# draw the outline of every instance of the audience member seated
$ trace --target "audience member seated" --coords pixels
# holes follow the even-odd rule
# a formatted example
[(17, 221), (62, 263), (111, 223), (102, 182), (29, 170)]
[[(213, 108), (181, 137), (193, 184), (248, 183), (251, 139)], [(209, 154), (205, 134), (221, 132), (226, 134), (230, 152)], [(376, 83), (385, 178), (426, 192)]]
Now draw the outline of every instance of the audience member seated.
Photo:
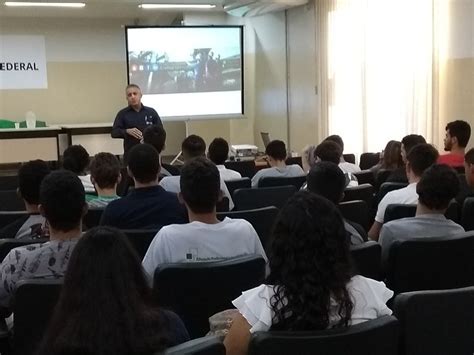
[(107, 225), (123, 229), (158, 229), (166, 225), (175, 223), (177, 224), (186, 223), (187, 219), (185, 209), (179, 202), (176, 194), (165, 191), (162, 187), (158, 185), (158, 176), (160, 168), (158, 152), (151, 145), (145, 144), (140, 144), (135, 146), (129, 151), (128, 160), (128, 170), (129, 174), (133, 179), (136, 187), (126, 196), (115, 200), (109, 203), (103, 212), (100, 223), (102, 225)]
[[(200, 136), (194, 135), (190, 135), (182, 141), (182, 146), (181, 150), (185, 162), (197, 157), (205, 157), (206, 145), (204, 141)], [(165, 177), (160, 181), (160, 185), (167, 191), (175, 193), (180, 193), (180, 176), (168, 176), (170, 177)], [(220, 178), (220, 187), (223, 192), (224, 196), (229, 199), (229, 209), (232, 210), (234, 206), (232, 198), (223, 178)]]
[(225, 181), (239, 179), (243, 178), (240, 173), (236, 171), (231, 169), (227, 169), (224, 164), (228, 158), (229, 150), (229, 146), (226, 140), (222, 138), (215, 138), (209, 146), (208, 153), (208, 157), (217, 167), (219, 171), (221, 178)]
[(42, 181), (50, 172), (48, 165), (43, 160), (34, 160), (26, 163), (21, 166), (18, 172), (18, 193), (24, 201), (25, 207), (28, 214), (7, 225), (0, 230), (0, 238), (13, 238), (17, 239), (26, 238), (40, 238), (49, 234), (46, 224), (46, 219), (41, 215), (38, 207), (39, 203), (40, 186)]
[(91, 183), (90, 174), (85, 173), (89, 165), (89, 155), (85, 148), (81, 145), (71, 145), (64, 151), (63, 156), (63, 160), (62, 165), (64, 169), (71, 171), (77, 175), (81, 181), (84, 186), (86, 193), (95, 193), (94, 185)]
[(471, 148), (465, 155), (464, 167), (465, 169), (465, 176), (467, 184), (470, 188), (474, 188), (474, 148)]
[(341, 216), (334, 204), (322, 197), (306, 191), (300, 191), (293, 196), (282, 210), (276, 222), (270, 256), (270, 274), (265, 283), (253, 289), (243, 292), (241, 296), (232, 302), (240, 312), (234, 319), (230, 330), (224, 341), (228, 355), (246, 353), (251, 333), (272, 330), (310, 331), (345, 327), (393, 313), (385, 304), (394, 294), (382, 283), (359, 275), (354, 276), (351, 268), (349, 246)]
[(444, 141), (444, 150), (450, 152), (444, 155), (440, 155), (438, 159), (438, 163), (442, 164), (446, 164), (453, 167), (462, 167), (464, 164), (464, 159), (465, 149), (469, 141), (471, 132), (471, 128), (468, 122), (460, 120), (456, 120), (447, 124), (446, 129), (446, 133)]
[(118, 161), (117, 157), (110, 153), (103, 152), (95, 155), (90, 165), (91, 179), (97, 193), (97, 195), (86, 195), (86, 200), (88, 203), (89, 207), (100, 208), (107, 207), (108, 203), (119, 198), (116, 191), (117, 187), (121, 180), (120, 162)]
[(81, 220), (87, 211), (84, 188), (78, 177), (70, 171), (60, 170), (51, 173), (43, 179), (40, 190), (39, 207), (41, 214), (45, 216), (49, 227), (50, 241), (42, 244), (34, 244), (13, 249), (5, 258), (0, 266), (1, 279), (0, 290), (0, 306), (10, 308), (12, 303), (17, 281), (41, 278), (63, 278), (72, 251), (81, 235)]
[(302, 154), (302, 166), (305, 173), (307, 174), (316, 163), (316, 158), (314, 154), (315, 148), (316, 150), (316, 145), (308, 145), (303, 149)]
[(305, 173), (301, 167), (297, 164), (289, 165), (287, 166), (285, 162), (287, 155), (286, 147), (284, 142), (280, 140), (273, 140), (267, 145), (265, 153), (267, 156), (267, 160), (270, 167), (260, 170), (256, 173), (252, 179), (251, 183), (254, 188), (258, 187), (258, 183), (260, 179), (267, 177), (293, 177), (305, 175)]
[(389, 192), (384, 197), (379, 203), (374, 223), (368, 233), (370, 238), (377, 241), (379, 236), (380, 231), (384, 221), (384, 216), (386, 208), (389, 204), (416, 204), (418, 201), (418, 195), (416, 189), (417, 184), (425, 170), (432, 165), (435, 164), (439, 155), (436, 149), (431, 144), (418, 144), (410, 150), (407, 156), (406, 171), (409, 183), (409, 185), (403, 188)]
[(389, 222), (383, 225), (380, 235), (379, 242), (382, 247), (382, 261), (385, 263), (388, 259), (388, 252), (390, 247), (394, 241), (422, 237), (435, 237), (452, 235), (464, 232), (464, 228), (452, 221), (447, 219), (444, 215), (451, 200), (457, 195), (459, 188), (459, 180), (455, 171), (447, 165), (440, 165), (436, 164), (426, 169), (416, 187), (416, 191), (419, 198), (415, 217), (405, 218)]
[(339, 166), (341, 170), (345, 173), (349, 173), (360, 172), (361, 170), (359, 166), (355, 164), (351, 163), (345, 161), (343, 155), (344, 147), (344, 143), (342, 139), (339, 135), (331, 135), (326, 138), (325, 141), (332, 141), (338, 144), (341, 148), (341, 153)]
[[(323, 161), (331, 162), (339, 166), (342, 153), (342, 149), (340, 145), (331, 140), (325, 140), (317, 146), (314, 151), (314, 155), (316, 159), (316, 162)], [(345, 172), (344, 170), (340, 168), (343, 172), (345, 176), (346, 180), (346, 186), (358, 186), (358, 181), (356, 176), (349, 172)]]
[[(346, 186), (346, 180), (343, 172), (337, 165), (331, 162), (321, 162), (316, 163), (310, 171), (307, 177), (307, 189), (311, 192), (316, 193), (328, 199), (336, 205), (340, 202), (344, 195), (344, 190)], [(364, 242), (363, 238), (355, 228), (344, 219), (343, 220), (345, 229), (349, 240), (353, 245), (362, 243)]]
[(179, 195), (180, 201), (185, 204), (188, 214), (190, 223), (181, 225), (170, 225), (161, 229), (153, 240), (143, 260), (143, 267), (151, 279), (156, 268), (159, 264), (176, 262), (199, 261), (209, 261), (234, 257), (249, 254), (261, 254), (266, 261), (266, 256), (258, 235), (250, 223), (242, 219), (235, 219), (225, 218), (222, 222), (216, 218), (216, 204), (222, 197), (219, 172), (214, 163), (203, 157), (198, 157), (187, 162), (182, 169), (180, 178), (181, 191)]
[(118, 355), (141, 354), (152, 354), (166, 348), (189, 340), (188, 333), (179, 317), (172, 312), (152, 306), (151, 301), (150, 290), (148, 286), (137, 255), (129, 244), (124, 234), (117, 230), (105, 227), (98, 227), (87, 232), (78, 243), (71, 257), (61, 294), (52, 319), (49, 325), (38, 354), (43, 355), (84, 354), (111, 354)]
[[(143, 143), (148, 144), (152, 146), (156, 149), (160, 156), (160, 166), (161, 164), (161, 152), (165, 149), (166, 143), (166, 132), (162, 126), (158, 125), (151, 125), (146, 128), (143, 132)], [(162, 166), (161, 165), (160, 172), (161, 177), (171, 176), (173, 175)]]
[(423, 144), (427, 142), (423, 136), (414, 134), (411, 134), (404, 137), (401, 142), (401, 158), (403, 162), (402, 166), (395, 170), (390, 174), (386, 180), (386, 182), (392, 182), (409, 183), (407, 178), (405, 164), (406, 166), (406, 157), (408, 153), (414, 146), (418, 144)]
[(385, 148), (380, 156), (381, 156), (379, 163), (369, 169), (376, 175), (381, 169), (389, 170), (404, 169), (404, 163), (402, 159), (401, 150), (401, 142), (396, 141), (394, 140), (390, 140), (385, 147)]

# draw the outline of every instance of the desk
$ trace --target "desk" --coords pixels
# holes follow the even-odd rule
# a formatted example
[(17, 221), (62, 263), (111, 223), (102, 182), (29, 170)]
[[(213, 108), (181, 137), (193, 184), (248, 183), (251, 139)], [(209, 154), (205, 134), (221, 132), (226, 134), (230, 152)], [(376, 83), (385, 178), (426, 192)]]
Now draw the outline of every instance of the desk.
[(59, 157), (59, 135), (61, 132), (61, 127), (57, 126), (44, 127), (31, 129), (0, 129), (0, 164), (7, 163), (25, 162), (30, 160), (39, 159), (47, 161), (57, 161)]

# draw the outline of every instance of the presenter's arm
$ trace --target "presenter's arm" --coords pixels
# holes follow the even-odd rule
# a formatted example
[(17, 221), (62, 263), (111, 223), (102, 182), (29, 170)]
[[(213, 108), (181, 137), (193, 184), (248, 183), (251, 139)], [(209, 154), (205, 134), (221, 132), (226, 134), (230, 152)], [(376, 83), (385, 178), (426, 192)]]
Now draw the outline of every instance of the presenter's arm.
[(161, 119), (159, 115), (156, 111), (156, 110), (153, 109), (153, 110), (154, 115), (152, 116), (157, 118), (153, 120), (153, 124), (156, 125), (161, 126), (163, 129), (163, 125)]
[(114, 138), (125, 138), (126, 134), (126, 129), (124, 120), (123, 116), (119, 112), (116, 117), (114, 121), (113, 127), (111, 133), (111, 137)]

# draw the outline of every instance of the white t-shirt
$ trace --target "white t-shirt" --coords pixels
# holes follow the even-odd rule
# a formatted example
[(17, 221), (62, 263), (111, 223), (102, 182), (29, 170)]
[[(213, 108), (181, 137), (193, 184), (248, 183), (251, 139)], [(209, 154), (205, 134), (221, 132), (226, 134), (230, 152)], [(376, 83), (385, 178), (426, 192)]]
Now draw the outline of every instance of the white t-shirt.
[(218, 171), (219, 169), (220, 177), (225, 181), (232, 180), (241, 179), (242, 177), (240, 173), (234, 170), (225, 168), (225, 165), (217, 165)]
[(412, 183), (405, 187), (400, 189), (388, 192), (384, 197), (379, 203), (375, 217), (375, 221), (382, 223), (384, 222), (384, 217), (386, 208), (390, 204), (417, 204), (418, 200), (418, 195), (416, 191), (416, 187), (417, 183)]
[(268, 177), (293, 177), (302, 176), (306, 174), (301, 167), (296, 164), (292, 165), (288, 165), (283, 168), (277, 167), (266, 168), (258, 171), (254, 176), (251, 181), (252, 188), (258, 187), (258, 183), (261, 178)]
[(344, 161), (339, 163), (339, 168), (345, 173), (352, 173), (359, 172), (361, 171), (360, 167), (355, 164)]
[(225, 218), (224, 220), (216, 224), (208, 224), (196, 221), (186, 224), (175, 224), (166, 226), (161, 229), (154, 238), (147, 251), (142, 263), (145, 270), (151, 278), (157, 266), (164, 263), (190, 262), (203, 261), (212, 261), (225, 259), (244, 255), (255, 254), (259, 254), (267, 261), (266, 255), (259, 238), (256, 232), (251, 224), (245, 220)]
[[(179, 193), (181, 191), (180, 188), (180, 176), (166, 176), (168, 177), (163, 177), (160, 181), (159, 185), (165, 189), (167, 191), (175, 193)], [(222, 179), (222, 175), (220, 178), (220, 187), (223, 192), (224, 196), (228, 198), (229, 200), (229, 210), (232, 210), (234, 208), (234, 204), (232, 198), (223, 178)]]
[[(394, 292), (387, 288), (383, 282), (379, 282), (356, 274), (347, 285), (347, 289), (352, 300), (353, 304), (352, 316), (348, 324), (352, 325), (360, 323), (386, 315), (391, 315), (392, 311), (386, 306), (386, 302), (393, 296)], [(251, 327), (250, 332), (267, 331), (271, 328), (274, 315), (270, 301), (275, 292), (273, 286), (264, 284), (244, 292), (232, 302), (238, 310), (247, 321)], [(338, 305), (334, 300), (331, 300), (330, 315), (330, 326), (336, 324), (340, 318), (337, 313)]]

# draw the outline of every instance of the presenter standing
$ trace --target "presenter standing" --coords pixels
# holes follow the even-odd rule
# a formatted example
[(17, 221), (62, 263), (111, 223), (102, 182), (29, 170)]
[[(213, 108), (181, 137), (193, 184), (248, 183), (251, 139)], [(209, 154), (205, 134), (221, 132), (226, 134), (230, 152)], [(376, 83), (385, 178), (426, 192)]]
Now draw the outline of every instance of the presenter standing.
[(128, 103), (127, 107), (119, 111), (116, 116), (111, 134), (112, 138), (124, 138), (124, 163), (127, 164), (128, 160), (128, 153), (132, 147), (139, 143), (142, 139), (142, 132), (150, 125), (158, 125), (163, 127), (161, 120), (157, 112), (151, 107), (144, 106), (141, 102), (142, 93), (138, 85), (134, 84), (131, 84), (126, 87), (126, 98)]

